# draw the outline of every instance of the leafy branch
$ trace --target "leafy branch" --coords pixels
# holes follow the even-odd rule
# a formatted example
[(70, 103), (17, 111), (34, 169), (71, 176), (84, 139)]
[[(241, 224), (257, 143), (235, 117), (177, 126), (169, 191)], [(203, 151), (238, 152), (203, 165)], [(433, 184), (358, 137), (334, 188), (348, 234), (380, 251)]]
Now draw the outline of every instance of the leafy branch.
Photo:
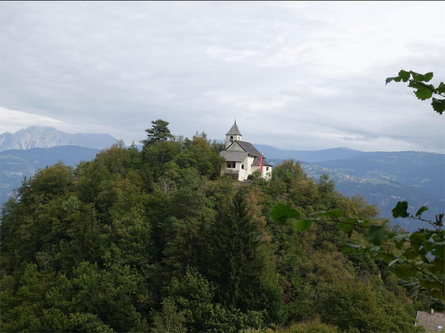
[[(445, 110), (445, 85), (442, 81), (437, 87), (431, 84), (427, 84), (424, 82), (429, 82), (433, 77), (433, 73), (429, 72), (425, 74), (421, 74), (411, 71), (401, 70), (398, 74), (398, 76), (392, 77), (388, 77), (385, 82), (387, 84), (393, 81), (398, 82), (402, 81), (405, 82), (409, 82), (408, 87), (414, 88), (414, 93), (418, 99), (423, 100), (432, 98), (432, 102), (431, 104), (433, 108), (437, 113), (442, 114)], [(433, 97), (434, 94), (437, 97)], [(442, 98), (435, 98), (440, 97)]]
[[(391, 231), (387, 229), (385, 225), (376, 224), (369, 221), (356, 218), (344, 218), (342, 212), (336, 209), (322, 212), (311, 213), (307, 218), (301, 218), (301, 213), (285, 204), (278, 204), (273, 207), (270, 216), (276, 222), (282, 224), (289, 220), (294, 221), (297, 230), (303, 232), (309, 229), (314, 222), (332, 221), (338, 223), (338, 229), (350, 238), (354, 230), (364, 231), (368, 245), (364, 246), (345, 242), (344, 252), (354, 251), (372, 251), (379, 257), (390, 261), (387, 267), (393, 267), (394, 272), (398, 278), (407, 283), (430, 294), (431, 304), (442, 308), (445, 297), (445, 276), (444, 272), (445, 234), (443, 228), (443, 214), (438, 215), (435, 222), (420, 217), (429, 208), (423, 205), (414, 215), (408, 213), (408, 202), (398, 202), (393, 211), (393, 217), (412, 218), (425, 222), (434, 227), (433, 230), (421, 229), (410, 234)], [(385, 250), (384, 244), (391, 241), (395, 244), (397, 253), (392, 255)]]

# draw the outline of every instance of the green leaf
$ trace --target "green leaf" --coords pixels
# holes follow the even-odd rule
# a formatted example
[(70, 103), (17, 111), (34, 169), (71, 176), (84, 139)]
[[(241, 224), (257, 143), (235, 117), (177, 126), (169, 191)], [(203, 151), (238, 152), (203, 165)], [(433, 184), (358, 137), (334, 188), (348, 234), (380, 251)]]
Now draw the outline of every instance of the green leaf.
[[(399, 78), (399, 82), (400, 80), (400, 78), (398, 77), (390, 77), (386, 78), (385, 83), (385, 85), (386, 85), (392, 81), (394, 81), (398, 78)], [(396, 82), (398, 82), (397, 80)]]
[(406, 279), (411, 278), (415, 276), (417, 272), (415, 268), (412, 266), (408, 264), (400, 264), (402, 265), (397, 265), (394, 270), (396, 276), (402, 279)]
[(364, 247), (358, 244), (354, 244), (345, 242), (344, 245), (347, 247), (355, 249), (364, 249)]
[(445, 93), (445, 86), (444, 82), (441, 82), (436, 89), (437, 93), (441, 94)]
[(427, 206), (423, 206), (417, 211), (415, 216), (418, 217), (420, 217), (422, 213), (428, 210), (429, 208)]
[(420, 279), (419, 282), (422, 287), (429, 289), (436, 289), (441, 290), (443, 289), (443, 285), (439, 282), (425, 279)]
[(401, 217), (405, 218), (409, 216), (409, 215), (407, 212), (408, 205), (407, 201), (403, 201), (401, 202), (399, 201), (394, 209), (392, 209), (393, 216), (394, 218)]
[(400, 249), (406, 241), (407, 234), (398, 234), (393, 238), (394, 240), (397, 248)]
[(408, 259), (412, 259), (416, 258), (419, 254), (414, 248), (410, 247), (404, 252), (403, 256)]
[(312, 225), (313, 221), (309, 220), (298, 220), (296, 223), (296, 227), (297, 231), (304, 231), (306, 230)]
[(411, 247), (415, 249), (415, 250), (419, 252), (420, 249), (427, 240), (427, 234), (422, 230), (418, 230), (418, 231), (411, 233), (410, 237), (409, 235), (409, 240), (411, 244)]
[(371, 225), (371, 226), (368, 231), (367, 240), (374, 245), (376, 245), (380, 246), (383, 242), (388, 236), (388, 232), (387, 231), (383, 229), (383, 227), (376, 225)]
[(425, 80), (423, 81), (428, 82), (433, 78), (434, 75), (433, 72), (427, 72), (429, 73), (424, 74)]
[(431, 272), (440, 274), (444, 274), (445, 267), (444, 260), (440, 258), (435, 258), (432, 263)]
[(442, 243), (434, 243), (432, 247), (431, 254), (436, 258), (442, 260), (444, 260), (445, 254), (445, 245)]
[(443, 225), (443, 219), (444, 215), (442, 212), (441, 214), (437, 214), (436, 217), (436, 222), (435, 220), (434, 224), (440, 227), (444, 226)]
[(431, 90), (425, 87), (420, 87), (415, 91), (415, 95), (416, 95), (418, 99), (423, 100), (425, 100), (431, 98), (433, 93)]
[(409, 80), (410, 76), (410, 72), (402, 70), (401, 70), (398, 75), (403, 81), (403, 82), (407, 82)]
[(416, 73), (412, 71), (411, 72), (412, 76), (414, 80), (421, 82), (427, 82), (431, 80), (433, 76), (433, 73), (431, 72), (429, 72), (423, 75), (423, 74)]
[(343, 214), (341, 210), (331, 210), (324, 212), (322, 215), (326, 217), (334, 217), (339, 218), (343, 216)]
[(351, 232), (354, 228), (354, 226), (358, 223), (358, 219), (354, 218), (348, 218), (338, 223), (339, 230), (344, 232), (347, 233)]
[(360, 220), (359, 223), (362, 227), (367, 227), (370, 223), (371, 222), (367, 219), (363, 220)]
[(388, 264), (388, 267), (390, 267), (396, 263), (400, 262), (402, 260), (399, 258), (397, 258), (393, 260)]
[(287, 219), (300, 217), (300, 216), (299, 212), (292, 208), (287, 205), (281, 203), (277, 203), (272, 209), (270, 213), (270, 216), (272, 220), (281, 224), (284, 224), (287, 220)]
[(377, 257), (382, 259), (386, 261), (389, 261), (393, 259), (394, 257), (393, 255), (382, 252), (379, 252), (375, 255), (377, 255)]
[(442, 114), (445, 110), (445, 99), (438, 99), (433, 97), (432, 102), (431, 104), (434, 110), (440, 114)]

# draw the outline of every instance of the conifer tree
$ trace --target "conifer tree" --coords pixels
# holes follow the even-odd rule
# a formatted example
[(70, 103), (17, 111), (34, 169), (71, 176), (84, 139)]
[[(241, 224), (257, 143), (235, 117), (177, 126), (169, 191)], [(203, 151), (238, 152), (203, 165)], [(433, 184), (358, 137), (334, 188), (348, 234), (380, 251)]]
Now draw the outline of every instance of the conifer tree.
[(213, 259), (209, 272), (219, 286), (217, 297), (222, 304), (243, 310), (254, 309), (258, 303), (260, 294), (263, 292), (261, 284), (261, 275), (265, 268), (266, 262), (264, 255), (260, 252), (260, 244), (262, 236), (260, 225), (253, 220), (249, 212), (244, 192), (239, 190), (233, 199), (232, 204), (227, 207), (221, 207), (220, 212), (215, 223), (213, 233)]
[(161, 119), (157, 119), (159, 120), (152, 121), (152, 127), (144, 131), (147, 132), (147, 139), (143, 140), (142, 142), (145, 148), (146, 147), (151, 145), (154, 143), (170, 140), (174, 138), (169, 129), (168, 128), (169, 122), (165, 121)]

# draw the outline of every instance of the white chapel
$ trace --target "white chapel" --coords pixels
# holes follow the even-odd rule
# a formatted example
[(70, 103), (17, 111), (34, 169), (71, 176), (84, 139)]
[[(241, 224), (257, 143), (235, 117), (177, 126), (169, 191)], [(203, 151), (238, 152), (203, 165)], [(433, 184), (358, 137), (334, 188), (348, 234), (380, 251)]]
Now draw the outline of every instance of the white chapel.
[(226, 166), (223, 173), (233, 175), (238, 181), (244, 181), (248, 179), (248, 176), (257, 171), (259, 171), (262, 178), (266, 179), (270, 179), (272, 174), (272, 165), (266, 162), (264, 156), (250, 143), (242, 140), (242, 135), (239, 130), (235, 120), (234, 124), (226, 134), (225, 148), (226, 149), (219, 154), (226, 160)]

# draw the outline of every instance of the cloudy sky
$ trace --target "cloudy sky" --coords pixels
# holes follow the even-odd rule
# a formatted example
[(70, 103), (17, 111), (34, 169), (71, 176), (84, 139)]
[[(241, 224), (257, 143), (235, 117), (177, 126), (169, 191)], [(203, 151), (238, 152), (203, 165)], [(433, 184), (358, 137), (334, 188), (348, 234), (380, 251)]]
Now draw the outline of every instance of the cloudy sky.
[(328, 2), (0, 2), (0, 132), (13, 132), (31, 125), (43, 125), (74, 133), (108, 133), (128, 144), (141, 140), (152, 121), (160, 118), (169, 121), (172, 134), (190, 137), (197, 131), (205, 131), (210, 139), (222, 139), (235, 118), (246, 141), (271, 145), (285, 149), (306, 150), (345, 147), (367, 151), (419, 150), (445, 153), (445, 117), (433, 112), (428, 102), (418, 101), (406, 84), (392, 83), (385, 87), (385, 77), (396, 75), (400, 69), (435, 73), (433, 84), (445, 80), (445, 2)]

